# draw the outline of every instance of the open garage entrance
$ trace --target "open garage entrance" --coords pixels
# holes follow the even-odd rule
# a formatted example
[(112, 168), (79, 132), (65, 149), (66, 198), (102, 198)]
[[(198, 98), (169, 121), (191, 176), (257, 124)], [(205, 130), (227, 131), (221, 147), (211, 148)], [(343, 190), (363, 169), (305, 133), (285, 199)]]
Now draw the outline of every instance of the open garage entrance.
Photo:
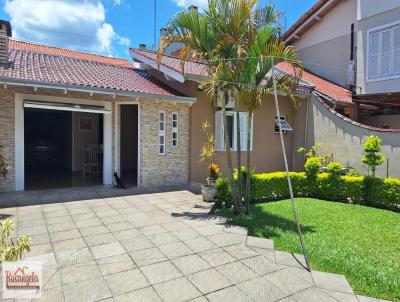
[(82, 112), (36, 108), (24, 108), (24, 145), (25, 189), (29, 190), (87, 186), (103, 184), (103, 114), (87, 112)]
[(127, 186), (137, 186), (138, 170), (138, 105), (132, 104), (127, 105), (120, 105), (120, 168), (121, 178)]

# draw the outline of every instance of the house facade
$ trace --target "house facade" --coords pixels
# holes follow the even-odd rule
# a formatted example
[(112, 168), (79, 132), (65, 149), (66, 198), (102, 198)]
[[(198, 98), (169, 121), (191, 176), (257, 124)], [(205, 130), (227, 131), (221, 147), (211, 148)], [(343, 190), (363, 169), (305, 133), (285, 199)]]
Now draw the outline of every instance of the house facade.
[(352, 91), (353, 95), (353, 106), (343, 106), (343, 104), (333, 104), (337, 111), (349, 117), (366, 125), (383, 128), (400, 128), (400, 2), (395, 0), (382, 1), (366, 0), (320, 0), (309, 10), (290, 28), (286, 32), (283, 37), (287, 43), (293, 44), (299, 51), (307, 69), (315, 74)]
[[(134, 65), (126, 60), (106, 57), (12, 39), (10, 24), (1, 20), (2, 35), (0, 42), (0, 143), (3, 155), (8, 159), (10, 169), (7, 178), (0, 181), (0, 192), (6, 191), (103, 184), (112, 184), (114, 171), (135, 186), (157, 186), (187, 183), (189, 179), (189, 111), (196, 98), (186, 96), (159, 81), (138, 65)], [(173, 139), (172, 127), (177, 134)]]

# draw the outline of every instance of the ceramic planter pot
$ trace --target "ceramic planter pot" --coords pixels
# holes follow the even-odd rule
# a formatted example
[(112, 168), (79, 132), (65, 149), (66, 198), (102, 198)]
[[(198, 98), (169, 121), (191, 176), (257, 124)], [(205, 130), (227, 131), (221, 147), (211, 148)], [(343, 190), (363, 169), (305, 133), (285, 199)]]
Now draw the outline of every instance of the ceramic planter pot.
[(216, 188), (212, 186), (202, 186), (202, 191), (201, 189), (203, 201), (208, 202), (213, 202), (216, 194)]

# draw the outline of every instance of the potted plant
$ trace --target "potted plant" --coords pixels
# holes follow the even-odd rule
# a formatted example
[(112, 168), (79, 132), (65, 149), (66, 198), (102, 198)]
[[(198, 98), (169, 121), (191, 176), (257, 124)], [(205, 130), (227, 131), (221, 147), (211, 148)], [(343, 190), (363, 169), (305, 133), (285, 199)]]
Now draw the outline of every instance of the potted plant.
[(213, 132), (212, 134), (212, 129), (208, 121), (205, 121), (202, 125), (202, 132), (204, 132), (206, 136), (206, 142), (201, 146), (200, 155), (199, 153), (200, 158), (200, 162), (206, 162), (207, 172), (206, 184), (202, 186), (202, 193), (203, 201), (209, 202), (213, 201), (216, 193), (215, 182), (219, 176), (220, 172), (218, 165), (214, 163), (215, 155), (216, 157), (215, 144), (215, 138)]

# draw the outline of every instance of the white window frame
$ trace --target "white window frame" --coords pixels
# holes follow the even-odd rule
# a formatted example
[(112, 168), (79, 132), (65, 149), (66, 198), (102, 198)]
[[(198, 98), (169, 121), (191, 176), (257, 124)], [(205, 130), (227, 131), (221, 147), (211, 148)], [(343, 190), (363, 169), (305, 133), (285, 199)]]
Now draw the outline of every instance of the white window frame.
[[(237, 139), (237, 116), (235, 111), (227, 111), (226, 114), (228, 116), (232, 116), (233, 118), (233, 137), (232, 139), (233, 143), (231, 147), (231, 151), (236, 152), (238, 144)], [(222, 133), (221, 134), (223, 141), (224, 146), (222, 149), (221, 147), (216, 145), (215, 148), (217, 152), (224, 152), (226, 151), (226, 147), (224, 139), (224, 129), (222, 129)], [(251, 152), (253, 149), (253, 134), (254, 130), (253, 123), (254, 114), (253, 113), (251, 124), (252, 122), (251, 137)], [(242, 145), (241, 151), (246, 151), (247, 147), (247, 139), (244, 148)], [(217, 127), (219, 126), (215, 124), (215, 130), (218, 131)], [(240, 112), (240, 114), (247, 114), (247, 112)], [(243, 127), (242, 123), (241, 123), (240, 127)], [(218, 110), (217, 112), (223, 112), (219, 110)], [(217, 133), (216, 136), (214, 137), (217, 137)], [(222, 126), (223, 128), (223, 123)], [(247, 128), (247, 123), (246, 126)], [(217, 140), (216, 143), (217, 145)]]
[[(274, 121), (274, 133), (276, 134), (280, 134), (279, 128), (278, 126), (278, 130), (275, 129), (276, 125), (276, 122), (278, 118), (278, 116), (275, 116)], [(281, 114), (280, 119), (285, 121), (292, 127), (289, 122), (288, 123), (287, 117), (286, 115), (282, 115)], [(282, 128), (282, 133), (285, 134), (292, 131), (284, 130)]]
[[(166, 120), (165, 111), (159, 111), (158, 116), (158, 145), (157, 143), (158, 149), (158, 154), (161, 155), (165, 155), (166, 153), (166, 148), (165, 133), (166, 133), (165, 129), (166, 123), (165, 118)], [(163, 137), (163, 144), (160, 143), (160, 138)], [(160, 149), (162, 145), (163, 147), (163, 152), (160, 152)], [(161, 113), (163, 116), (163, 120), (161, 120)], [(163, 129), (161, 129), (161, 125), (163, 125)]]
[[(172, 115), (172, 147), (174, 148), (178, 148), (179, 146), (179, 116), (178, 112), (173, 112)], [(176, 135), (176, 145), (174, 145), (174, 140), (175, 142), (174, 135), (175, 133)], [(176, 126), (174, 128), (174, 122), (176, 122)], [(175, 121), (174, 116), (176, 116), (176, 120)]]
[[(396, 22), (389, 23), (384, 25), (372, 28), (367, 31), (367, 50), (366, 61), (367, 59), (366, 66), (366, 81), (367, 83), (371, 82), (386, 81), (384, 80), (396, 79), (400, 78), (400, 74), (387, 76), (379, 76), (375, 78), (370, 78), (370, 40), (371, 34), (375, 33), (376, 32), (382, 32), (391, 28), (392, 28), (392, 37), (394, 32), (394, 28), (400, 27), (400, 22), (396, 20)], [(380, 73), (380, 66), (381, 44), (381, 39), (379, 39), (378, 64), (378, 70)], [(391, 59), (391, 65), (393, 69), (393, 53)], [(392, 54), (394, 51), (394, 47), (392, 44), (393, 49), (392, 50)]]

